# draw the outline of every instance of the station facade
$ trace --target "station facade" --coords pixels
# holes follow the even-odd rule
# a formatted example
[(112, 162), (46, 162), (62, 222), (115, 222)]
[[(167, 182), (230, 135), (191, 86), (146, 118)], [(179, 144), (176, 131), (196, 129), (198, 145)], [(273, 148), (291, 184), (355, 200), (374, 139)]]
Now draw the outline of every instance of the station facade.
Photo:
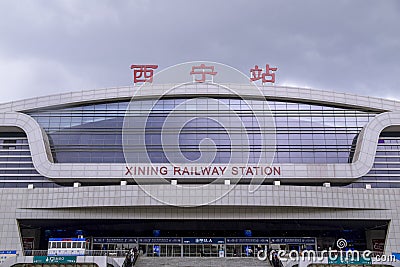
[[(1, 215), (0, 250), (21, 255), (32, 250), (46, 250), (49, 238), (65, 238), (81, 235), (87, 237), (92, 251), (129, 249), (136, 246), (147, 256), (206, 256), (213, 257), (247, 256), (263, 246), (298, 250), (335, 248), (337, 239), (346, 239), (348, 248), (389, 253), (400, 252), (400, 102), (384, 99), (310, 89), (275, 86), (261, 86), (262, 98), (246, 94), (247, 85), (239, 85), (248, 99), (240, 99), (209, 84), (192, 84), (160, 99), (164, 85), (153, 85), (139, 92), (136, 86), (92, 90), (40, 97), (0, 105), (0, 203)], [(179, 127), (164, 127), (171, 113), (189, 101), (184, 113), (198, 116)], [(255, 123), (254, 114), (262, 117), (264, 113), (273, 118), (273, 127), (266, 129)], [(240, 143), (239, 127), (233, 122), (239, 116), (248, 137), (246, 143)], [(272, 143), (263, 144), (261, 134), (273, 130), (274, 139)], [(212, 163), (205, 164), (195, 161), (212, 153)], [(273, 160), (261, 162), (257, 161), (263, 153)], [(224, 124), (209, 118), (213, 116), (224, 118)], [(177, 135), (177, 140), (168, 139), (168, 134)], [(150, 113), (140, 112), (151, 106)], [(142, 132), (135, 125), (145, 125)], [(235, 112), (226, 112), (226, 106)], [(249, 187), (255, 181), (254, 191)], [(195, 162), (190, 164), (180, 158)], [(247, 162), (243, 162), (244, 150)]]

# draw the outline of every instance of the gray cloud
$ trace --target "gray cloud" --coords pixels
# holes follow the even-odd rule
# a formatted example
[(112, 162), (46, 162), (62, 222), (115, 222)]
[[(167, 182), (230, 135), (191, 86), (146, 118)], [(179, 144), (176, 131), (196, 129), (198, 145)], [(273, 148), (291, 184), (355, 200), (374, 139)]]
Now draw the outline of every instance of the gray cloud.
[(278, 67), (277, 84), (302, 86), (400, 99), (400, 2), (394, 0), (378, 1), (366, 0), (342, 1), (338, 0), (318, 1), (189, 1), (180, 0), (128, 1), (0, 1), (0, 70), (1, 102), (55, 93), (131, 84), (130, 63), (157, 63), (162, 68), (186, 61), (197, 60), (209, 60), (228, 64), (247, 73), (252, 66), (268, 63)]

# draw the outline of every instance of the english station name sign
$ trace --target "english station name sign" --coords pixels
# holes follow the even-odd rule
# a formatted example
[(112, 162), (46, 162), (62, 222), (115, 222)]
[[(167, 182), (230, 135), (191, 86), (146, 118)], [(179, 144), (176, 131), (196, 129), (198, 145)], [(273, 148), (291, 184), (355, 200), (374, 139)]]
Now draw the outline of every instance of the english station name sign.
[(199, 165), (187, 166), (180, 166), (176, 165), (172, 166), (152, 166), (154, 165), (140, 166), (137, 165), (133, 166), (125, 166), (125, 176), (132, 176), (136, 177), (153, 176), (178, 177), (188, 176), (201, 177), (222, 177), (226, 176), (233, 177), (256, 177), (277, 176), (281, 175), (281, 166), (256, 166), (222, 165), (213, 165), (203, 166)]

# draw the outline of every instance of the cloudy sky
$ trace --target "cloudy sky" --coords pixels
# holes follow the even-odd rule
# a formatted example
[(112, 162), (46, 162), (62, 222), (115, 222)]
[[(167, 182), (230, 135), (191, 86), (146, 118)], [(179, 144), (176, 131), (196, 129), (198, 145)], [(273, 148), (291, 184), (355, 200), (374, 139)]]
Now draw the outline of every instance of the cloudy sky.
[(400, 99), (400, 0), (354, 0), (276, 1), (203, 0), (199, 1), (181, 0), (152, 0), (108, 1), (96, 0), (8, 1), (2, 0), (0, 6), (0, 102), (63, 92), (128, 85), (132, 83), (130, 64), (158, 64), (160, 69), (182, 62), (197, 60), (215, 61), (230, 65), (246, 73), (256, 64), (278, 66), (276, 85), (299, 86)]

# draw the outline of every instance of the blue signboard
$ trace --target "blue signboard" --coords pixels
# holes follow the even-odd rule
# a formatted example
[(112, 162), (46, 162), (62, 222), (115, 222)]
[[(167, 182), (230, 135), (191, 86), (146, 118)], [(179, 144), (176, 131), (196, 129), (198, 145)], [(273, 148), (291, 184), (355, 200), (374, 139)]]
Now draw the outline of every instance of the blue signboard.
[(316, 240), (315, 238), (270, 238), (271, 245), (272, 244), (315, 244)]
[(147, 238), (139, 238), (139, 243), (143, 243), (158, 244), (181, 244), (182, 242), (182, 238), (166, 238), (154, 237), (151, 237)]
[(225, 244), (225, 239), (223, 238), (214, 238), (205, 237), (201, 238), (183, 238), (183, 243), (186, 244)]
[(153, 230), (153, 236), (155, 237), (159, 237), (161, 234), (161, 230)]
[(252, 237), (252, 230), (244, 230), (244, 235), (247, 237)]
[(226, 238), (226, 243), (229, 244), (269, 244), (269, 238)]
[(128, 237), (122, 238), (115, 238), (111, 237), (105, 238), (99, 238), (95, 237), (94, 239), (93, 237), (93, 243), (96, 244), (115, 243), (113, 244), (120, 243), (126, 243), (124, 244), (131, 243), (137, 243), (137, 238)]
[(154, 245), (153, 248), (153, 253), (158, 256), (160, 255), (160, 246), (158, 245)]
[(16, 254), (16, 250), (2, 250), (1, 252), (0, 250), (0, 254)]

